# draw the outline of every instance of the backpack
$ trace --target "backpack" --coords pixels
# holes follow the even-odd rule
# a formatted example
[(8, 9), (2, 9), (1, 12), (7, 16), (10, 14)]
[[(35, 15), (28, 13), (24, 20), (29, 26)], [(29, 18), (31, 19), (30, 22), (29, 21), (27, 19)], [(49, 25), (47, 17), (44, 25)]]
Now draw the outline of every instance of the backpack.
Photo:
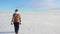
[(14, 22), (21, 21), (19, 19), (20, 17), (18, 16), (20, 15), (15, 13), (13, 14)]

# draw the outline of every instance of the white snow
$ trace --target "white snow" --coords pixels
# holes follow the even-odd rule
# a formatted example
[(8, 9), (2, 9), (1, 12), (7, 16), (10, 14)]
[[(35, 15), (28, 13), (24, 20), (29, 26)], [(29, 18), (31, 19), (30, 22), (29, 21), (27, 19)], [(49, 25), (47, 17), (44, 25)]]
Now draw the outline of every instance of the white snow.
[[(21, 12), (22, 24), (20, 26), (19, 34), (60, 34), (60, 12)], [(14, 27), (15, 26), (11, 25), (11, 21), (12, 13), (0, 13), (0, 34), (14, 34)]]

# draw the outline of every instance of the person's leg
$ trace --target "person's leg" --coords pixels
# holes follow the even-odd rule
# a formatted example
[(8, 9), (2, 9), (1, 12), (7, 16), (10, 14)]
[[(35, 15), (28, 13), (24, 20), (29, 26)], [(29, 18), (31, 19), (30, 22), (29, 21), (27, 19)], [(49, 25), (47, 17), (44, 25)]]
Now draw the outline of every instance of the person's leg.
[(14, 28), (16, 34), (16, 23), (14, 21)]
[(16, 23), (16, 33), (18, 33), (19, 29), (19, 23)]
[(19, 28), (19, 23), (14, 23), (15, 25), (14, 24), (15, 29), (15, 33), (18, 34)]

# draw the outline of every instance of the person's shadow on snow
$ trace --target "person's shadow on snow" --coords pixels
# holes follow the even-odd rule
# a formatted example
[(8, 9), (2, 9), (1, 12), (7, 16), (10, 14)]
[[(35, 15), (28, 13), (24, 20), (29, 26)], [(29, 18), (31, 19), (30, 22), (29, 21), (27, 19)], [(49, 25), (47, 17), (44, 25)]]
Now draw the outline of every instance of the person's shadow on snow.
[(1, 33), (15, 33), (13, 31), (9, 31), (7, 32), (0, 32)]

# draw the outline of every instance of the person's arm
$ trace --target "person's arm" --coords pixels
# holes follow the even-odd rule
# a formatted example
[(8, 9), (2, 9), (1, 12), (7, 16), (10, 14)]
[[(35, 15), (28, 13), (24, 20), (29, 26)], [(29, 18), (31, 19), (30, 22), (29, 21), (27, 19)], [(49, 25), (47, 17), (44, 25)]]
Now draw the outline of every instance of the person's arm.
[(19, 13), (19, 19), (21, 24), (21, 15)]
[(13, 15), (11, 22), (11, 26), (12, 25), (14, 21), (14, 17)]
[(10, 22), (14, 22), (14, 21), (12, 16), (12, 21)]

